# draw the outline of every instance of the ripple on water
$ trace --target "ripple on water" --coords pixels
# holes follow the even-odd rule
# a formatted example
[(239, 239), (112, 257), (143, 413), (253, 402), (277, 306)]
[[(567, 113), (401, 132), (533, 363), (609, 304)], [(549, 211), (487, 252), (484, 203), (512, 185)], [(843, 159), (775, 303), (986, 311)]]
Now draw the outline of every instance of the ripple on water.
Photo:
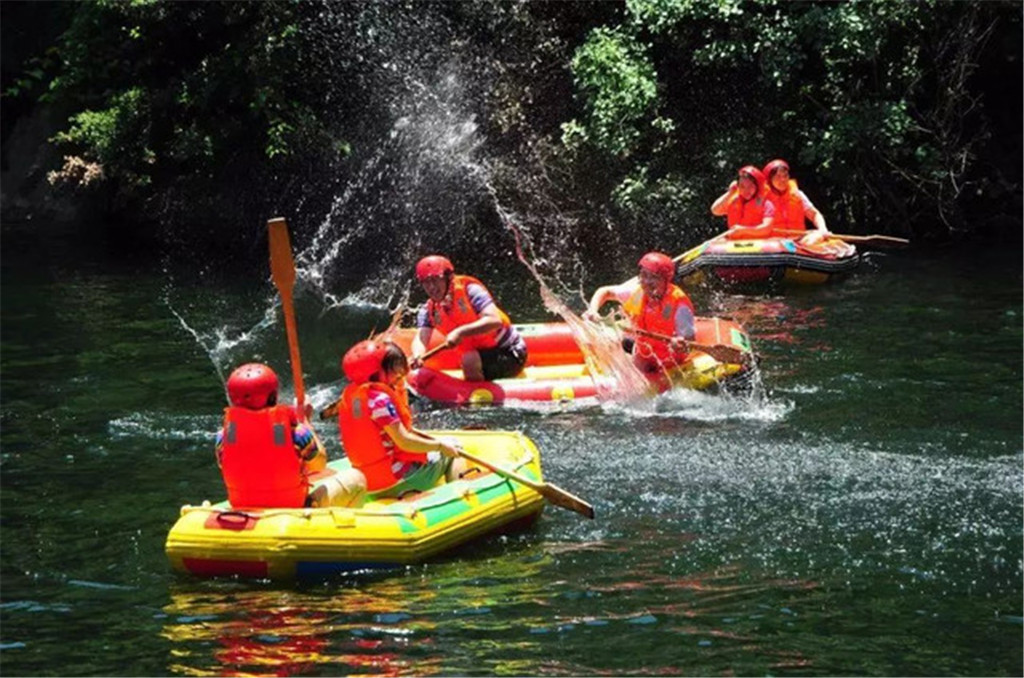
[(641, 418), (648, 417), (677, 418), (700, 422), (751, 421), (768, 423), (782, 421), (794, 408), (793, 402), (787, 400), (775, 401), (761, 396), (748, 398), (721, 394), (712, 394), (683, 389), (676, 389), (653, 398), (626, 403), (609, 402), (602, 405), (606, 413)]
[(109, 435), (115, 439), (142, 438), (153, 440), (211, 440), (221, 421), (220, 415), (168, 415), (167, 413), (138, 411), (127, 416), (111, 420), (108, 425)]

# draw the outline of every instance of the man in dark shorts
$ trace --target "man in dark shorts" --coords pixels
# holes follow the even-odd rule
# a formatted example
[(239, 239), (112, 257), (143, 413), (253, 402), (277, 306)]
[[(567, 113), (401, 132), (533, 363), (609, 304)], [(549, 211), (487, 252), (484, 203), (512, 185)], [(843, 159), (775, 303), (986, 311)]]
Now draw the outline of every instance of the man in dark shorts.
[(434, 329), (445, 335), (445, 343), (461, 352), (463, 375), (467, 381), (487, 381), (514, 376), (520, 373), (527, 359), (526, 343), (512, 325), (507, 315), (497, 306), (487, 288), (478, 279), (464, 275), (456, 275), (450, 261), (442, 256), (432, 255), (422, 259), (416, 266), (416, 276), (429, 298), (417, 314), (417, 326), (419, 331), (412, 344), (412, 367), (420, 367), (419, 357), (425, 353)]

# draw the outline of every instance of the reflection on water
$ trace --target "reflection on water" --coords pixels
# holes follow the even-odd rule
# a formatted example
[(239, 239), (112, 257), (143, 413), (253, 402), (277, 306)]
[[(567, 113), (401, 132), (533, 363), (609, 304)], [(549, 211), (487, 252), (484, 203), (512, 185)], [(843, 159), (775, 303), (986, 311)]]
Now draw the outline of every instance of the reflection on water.
[[(819, 305), (801, 307), (783, 298), (774, 298), (752, 297), (740, 295), (723, 296), (720, 299), (723, 317), (728, 317), (739, 323), (759, 342), (768, 342), (791, 345), (802, 344), (801, 335), (808, 331), (823, 327), (826, 322), (825, 308)], [(816, 350), (828, 350), (827, 345), (816, 344), (804, 347)]]
[[(637, 555), (629, 542), (546, 543), (503, 558), (477, 559), (408, 569), (404, 575), (355, 579), (336, 585), (288, 591), (235, 588), (172, 592), (162, 636), (172, 643), (168, 673), (191, 675), (413, 675), (514, 673), (518, 675), (668, 675), (691, 671), (695, 661), (714, 647), (708, 666), (716, 665), (715, 655), (726, 650), (733, 665), (766, 666), (773, 669), (814, 665), (802, 652), (758, 643), (767, 626), (785, 626), (819, 585), (809, 581), (753, 578), (736, 564), (699, 572), (680, 569), (676, 552), (698, 536), (686, 535), (673, 544), (657, 539), (658, 549)], [(614, 575), (581, 571), (575, 580), (544, 580), (545, 570), (579, 560), (615, 560), (622, 566)], [(551, 654), (551, 637), (564, 639), (557, 661)], [(788, 604), (765, 605), (765, 599), (785, 594)], [(667, 638), (642, 650), (643, 645), (662, 635)], [(631, 637), (642, 645), (626, 651)]]
[[(986, 258), (984, 274), (924, 256), (835, 285), (781, 299), (749, 297), (719, 312), (740, 318), (752, 333), (769, 397), (753, 407), (699, 394), (672, 394), (652, 413), (601, 410), (429, 409), (418, 414), (425, 428), (478, 427), (521, 430), (539, 445), (547, 479), (570, 488), (598, 508), (595, 522), (552, 509), (525, 534), (484, 540), (425, 565), (301, 586), (195, 580), (171, 573), (162, 545), (181, 505), (224, 496), (210, 446), (224, 400), (220, 381), (201, 347), (159, 303), (162, 279), (58, 274), (41, 282), (4, 265), (2, 452), (0, 655), (5, 675), (437, 674), (442, 675), (1022, 675), (1022, 584), (1021, 315), (1019, 262), (1001, 278)], [(378, 319), (354, 312), (341, 320), (300, 323), (311, 397), (320, 408), (338, 395), (338, 347), (361, 338)], [(180, 309), (198, 309), (205, 326), (221, 322), (220, 305), (261, 310), (264, 297), (196, 288), (180, 290)], [(286, 341), (275, 331), (256, 352), (276, 366), (287, 364)], [(336, 457), (337, 429), (316, 424)]]
[(543, 554), (463, 561), (458, 564), (408, 568), (403, 575), (370, 574), (296, 591), (235, 589), (224, 592), (175, 591), (164, 610), (169, 619), (161, 635), (174, 644), (169, 672), (190, 675), (291, 675), (304, 673), (362, 675), (432, 675), (442, 671), (443, 656), (437, 648), (454, 629), (489, 632), (507, 625), (504, 609), (543, 599), (544, 587), (535, 577), (547, 560)]

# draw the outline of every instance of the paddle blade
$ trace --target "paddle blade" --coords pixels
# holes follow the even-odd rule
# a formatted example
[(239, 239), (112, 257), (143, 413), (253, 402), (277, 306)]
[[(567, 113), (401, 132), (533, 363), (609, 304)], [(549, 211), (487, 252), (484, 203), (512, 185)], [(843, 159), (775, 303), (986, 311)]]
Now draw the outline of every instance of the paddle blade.
[(460, 456), (475, 464), (488, 469), (501, 476), (519, 483), (535, 491), (552, 504), (571, 510), (592, 519), (594, 518), (594, 510), (591, 505), (572, 494), (554, 485), (544, 482), (539, 482), (477, 456), (463, 449), (459, 449)]
[(832, 234), (832, 237), (836, 238), (848, 243), (859, 244), (868, 247), (901, 249), (909, 246), (911, 242), (907, 239), (893, 236), (877, 235), (872, 235), (858, 236), (852, 235)]
[[(910, 240), (901, 237), (882, 235), (853, 235), (834, 233), (829, 232), (825, 239), (839, 240), (851, 244), (880, 248), (903, 248), (910, 246)], [(790, 237), (797, 240), (815, 231), (799, 230), (776, 230), (772, 233)]]
[(535, 488), (546, 500), (553, 504), (578, 513), (590, 519), (594, 519), (595, 513), (593, 506), (565, 490), (555, 485), (548, 483), (544, 483)]
[(273, 282), (282, 294), (289, 292), (294, 288), (296, 275), (287, 224), (285, 218), (276, 218), (268, 221), (269, 243), (271, 271)]
[(341, 402), (340, 398), (320, 411), (319, 416), (320, 420), (327, 420), (332, 419), (338, 416), (338, 412)]
[(732, 346), (722, 344), (714, 345), (695, 344), (691, 343), (690, 346), (694, 349), (706, 353), (719, 362), (729, 364), (745, 364), (753, 362), (753, 357), (751, 353), (743, 351)]

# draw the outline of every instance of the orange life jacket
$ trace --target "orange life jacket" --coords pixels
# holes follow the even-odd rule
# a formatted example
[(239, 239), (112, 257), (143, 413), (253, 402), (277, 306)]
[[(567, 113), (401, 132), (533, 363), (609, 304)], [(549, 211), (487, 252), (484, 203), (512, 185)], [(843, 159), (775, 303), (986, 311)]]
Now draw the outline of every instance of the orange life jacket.
[(363, 473), (367, 481), (367, 491), (374, 492), (392, 486), (400, 480), (391, 466), (396, 462), (409, 461), (426, 462), (426, 454), (405, 451), (395, 447), (393, 451), (386, 448), (381, 437), (388, 434), (372, 421), (369, 403), (371, 389), (388, 394), (395, 404), (400, 421), (407, 429), (412, 427), (412, 415), (404, 388), (397, 391), (380, 382), (369, 382), (361, 384), (350, 384), (344, 391), (338, 412), (341, 440), (351, 464)]
[[(693, 304), (685, 292), (678, 285), (670, 284), (664, 296), (658, 301), (651, 300), (644, 293), (642, 288), (638, 285), (636, 290), (622, 306), (625, 313), (630, 317), (633, 327), (643, 330), (668, 336), (676, 336), (675, 318), (680, 306), (686, 306), (694, 313)], [(664, 363), (684, 362), (687, 354), (673, 352), (665, 342), (637, 335), (634, 353), (643, 357), (652, 357)]]
[(225, 408), (224, 431), (221, 461), (221, 468), (230, 504), (236, 508), (299, 508), (304, 506), (310, 484), (303, 470), (302, 461), (293, 443), (293, 429), (297, 422), (294, 410), (285, 404), (257, 410), (238, 407)]
[(786, 192), (779, 192), (772, 186), (767, 192), (767, 199), (773, 203), (775, 210), (772, 225), (772, 230), (802, 230), (806, 229), (804, 205), (798, 193), (797, 181), (789, 179)]
[[(452, 279), (451, 304), (446, 306), (428, 299), (427, 312), (434, 327), (446, 335), (457, 327), (469, 324), (479, 319), (481, 315), (473, 309), (466, 287), (470, 284), (480, 285), (486, 291), (486, 287), (476, 278), (464, 275), (454, 275)], [(503, 325), (492, 332), (467, 336), (457, 347), (463, 351), (485, 348), (492, 348), (497, 345), (497, 336), (511, 324), (508, 316), (499, 307), (498, 312)]]
[(744, 200), (738, 192), (729, 202), (727, 210), (727, 227), (732, 228), (738, 226), (757, 226), (763, 221), (766, 203), (766, 197), (759, 191), (751, 200)]

